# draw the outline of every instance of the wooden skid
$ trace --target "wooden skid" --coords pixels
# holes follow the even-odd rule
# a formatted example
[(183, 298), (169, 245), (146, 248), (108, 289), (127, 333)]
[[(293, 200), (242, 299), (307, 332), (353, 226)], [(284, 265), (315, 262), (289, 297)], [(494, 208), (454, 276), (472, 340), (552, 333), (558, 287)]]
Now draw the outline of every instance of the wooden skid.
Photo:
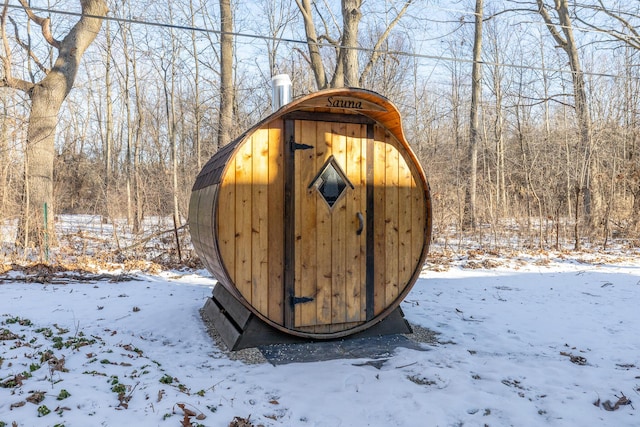
[[(216, 284), (211, 297), (207, 299), (203, 309), (204, 315), (215, 327), (227, 347), (232, 351), (253, 347), (276, 344), (286, 344), (306, 342), (311, 340), (284, 333), (262, 321), (243, 305), (221, 284)], [(404, 318), (402, 311), (399, 306), (382, 320), (362, 332), (349, 336), (349, 338), (359, 338), (383, 335), (412, 333), (411, 327)]]
[(215, 327), (227, 347), (233, 351), (251, 347), (280, 343), (294, 343), (306, 341), (300, 338), (286, 334), (270, 326), (256, 316), (239, 301), (222, 285), (218, 283), (214, 288), (212, 295), (206, 302), (203, 309), (204, 315)]

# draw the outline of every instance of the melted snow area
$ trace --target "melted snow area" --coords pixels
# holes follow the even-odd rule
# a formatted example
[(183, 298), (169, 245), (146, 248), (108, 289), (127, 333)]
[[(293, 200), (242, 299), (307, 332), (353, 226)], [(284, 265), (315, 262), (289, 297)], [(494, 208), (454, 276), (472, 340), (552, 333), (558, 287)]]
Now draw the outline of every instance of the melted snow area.
[(480, 256), (473, 261), (466, 256), (448, 255), (453, 262), (445, 268), (430, 263), (402, 305), (407, 321), (438, 333), (437, 343), (421, 344), (426, 351), (398, 347), (378, 364), (366, 359), (346, 359), (277, 365), (267, 363), (249, 364), (231, 357), (211, 339), (199, 313), (215, 282), (206, 271), (166, 271), (158, 274), (138, 273), (124, 282), (68, 278), (50, 284), (24, 283), (24, 272), (8, 270), (0, 278), (0, 426), (150, 426), (222, 426), (237, 425), (290, 426), (598, 426), (639, 426), (640, 422), (640, 259), (638, 251), (618, 255), (545, 253), (540, 255)]

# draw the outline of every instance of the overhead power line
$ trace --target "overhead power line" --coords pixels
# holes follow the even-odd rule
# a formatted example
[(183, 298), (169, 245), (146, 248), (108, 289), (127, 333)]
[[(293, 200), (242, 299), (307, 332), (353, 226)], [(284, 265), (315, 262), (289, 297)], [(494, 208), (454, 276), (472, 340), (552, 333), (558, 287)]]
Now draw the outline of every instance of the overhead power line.
[[(219, 30), (185, 25), (176, 24), (110, 16), (101, 16), (87, 15), (80, 12), (67, 11), (49, 8), (37, 7), (31, 7), (31, 11), (79, 17), (83, 16), (102, 19), (120, 23), (155, 27), (197, 32), (210, 33), (218, 35), (228, 34), (240, 38), (246, 38), (258, 40), (266, 40), (275, 42), (305, 45), (312, 43), (306, 40), (238, 32), (223, 32)], [(413, 52), (386, 50), (378, 50), (362, 47), (340, 47), (344, 49), (350, 49), (370, 53), (382, 53), (390, 55), (403, 56), (413, 58), (434, 60), (440, 62), (473, 63), (473, 59), (458, 58), (441, 55), (425, 54)], [(484, 65), (518, 69), (524, 69), (557, 73), (572, 74), (572, 70), (562, 69), (554, 69), (540, 66), (524, 65), (486, 61), (480, 61)], [(584, 75), (596, 77), (617, 78), (623, 77), (614, 74), (582, 71)], [(335, 48), (333, 44), (322, 42), (316, 42), (317, 47), (324, 47)], [(22, 5), (7, 4), (7, 8), (22, 9)]]

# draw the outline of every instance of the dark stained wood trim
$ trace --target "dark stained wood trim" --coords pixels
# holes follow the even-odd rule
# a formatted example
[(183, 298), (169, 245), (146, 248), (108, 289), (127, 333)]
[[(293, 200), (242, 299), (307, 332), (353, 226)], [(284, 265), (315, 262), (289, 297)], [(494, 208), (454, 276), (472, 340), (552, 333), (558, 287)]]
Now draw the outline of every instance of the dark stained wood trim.
[(284, 119), (284, 173), (285, 177), (284, 190), (284, 289), (284, 326), (288, 328), (295, 328), (295, 309), (292, 302), (295, 292), (295, 213), (294, 187), (295, 165), (293, 142), (295, 137), (295, 120)]
[(366, 317), (367, 321), (373, 319), (374, 315), (375, 276), (374, 271), (375, 254), (374, 227), (374, 128), (374, 124), (368, 124), (367, 129), (366, 158), (366, 256)]
[(295, 111), (282, 116), (286, 120), (299, 120), (316, 121), (331, 122), (357, 124), (375, 124), (374, 120), (366, 116), (359, 114), (345, 114), (329, 113), (317, 112)]

